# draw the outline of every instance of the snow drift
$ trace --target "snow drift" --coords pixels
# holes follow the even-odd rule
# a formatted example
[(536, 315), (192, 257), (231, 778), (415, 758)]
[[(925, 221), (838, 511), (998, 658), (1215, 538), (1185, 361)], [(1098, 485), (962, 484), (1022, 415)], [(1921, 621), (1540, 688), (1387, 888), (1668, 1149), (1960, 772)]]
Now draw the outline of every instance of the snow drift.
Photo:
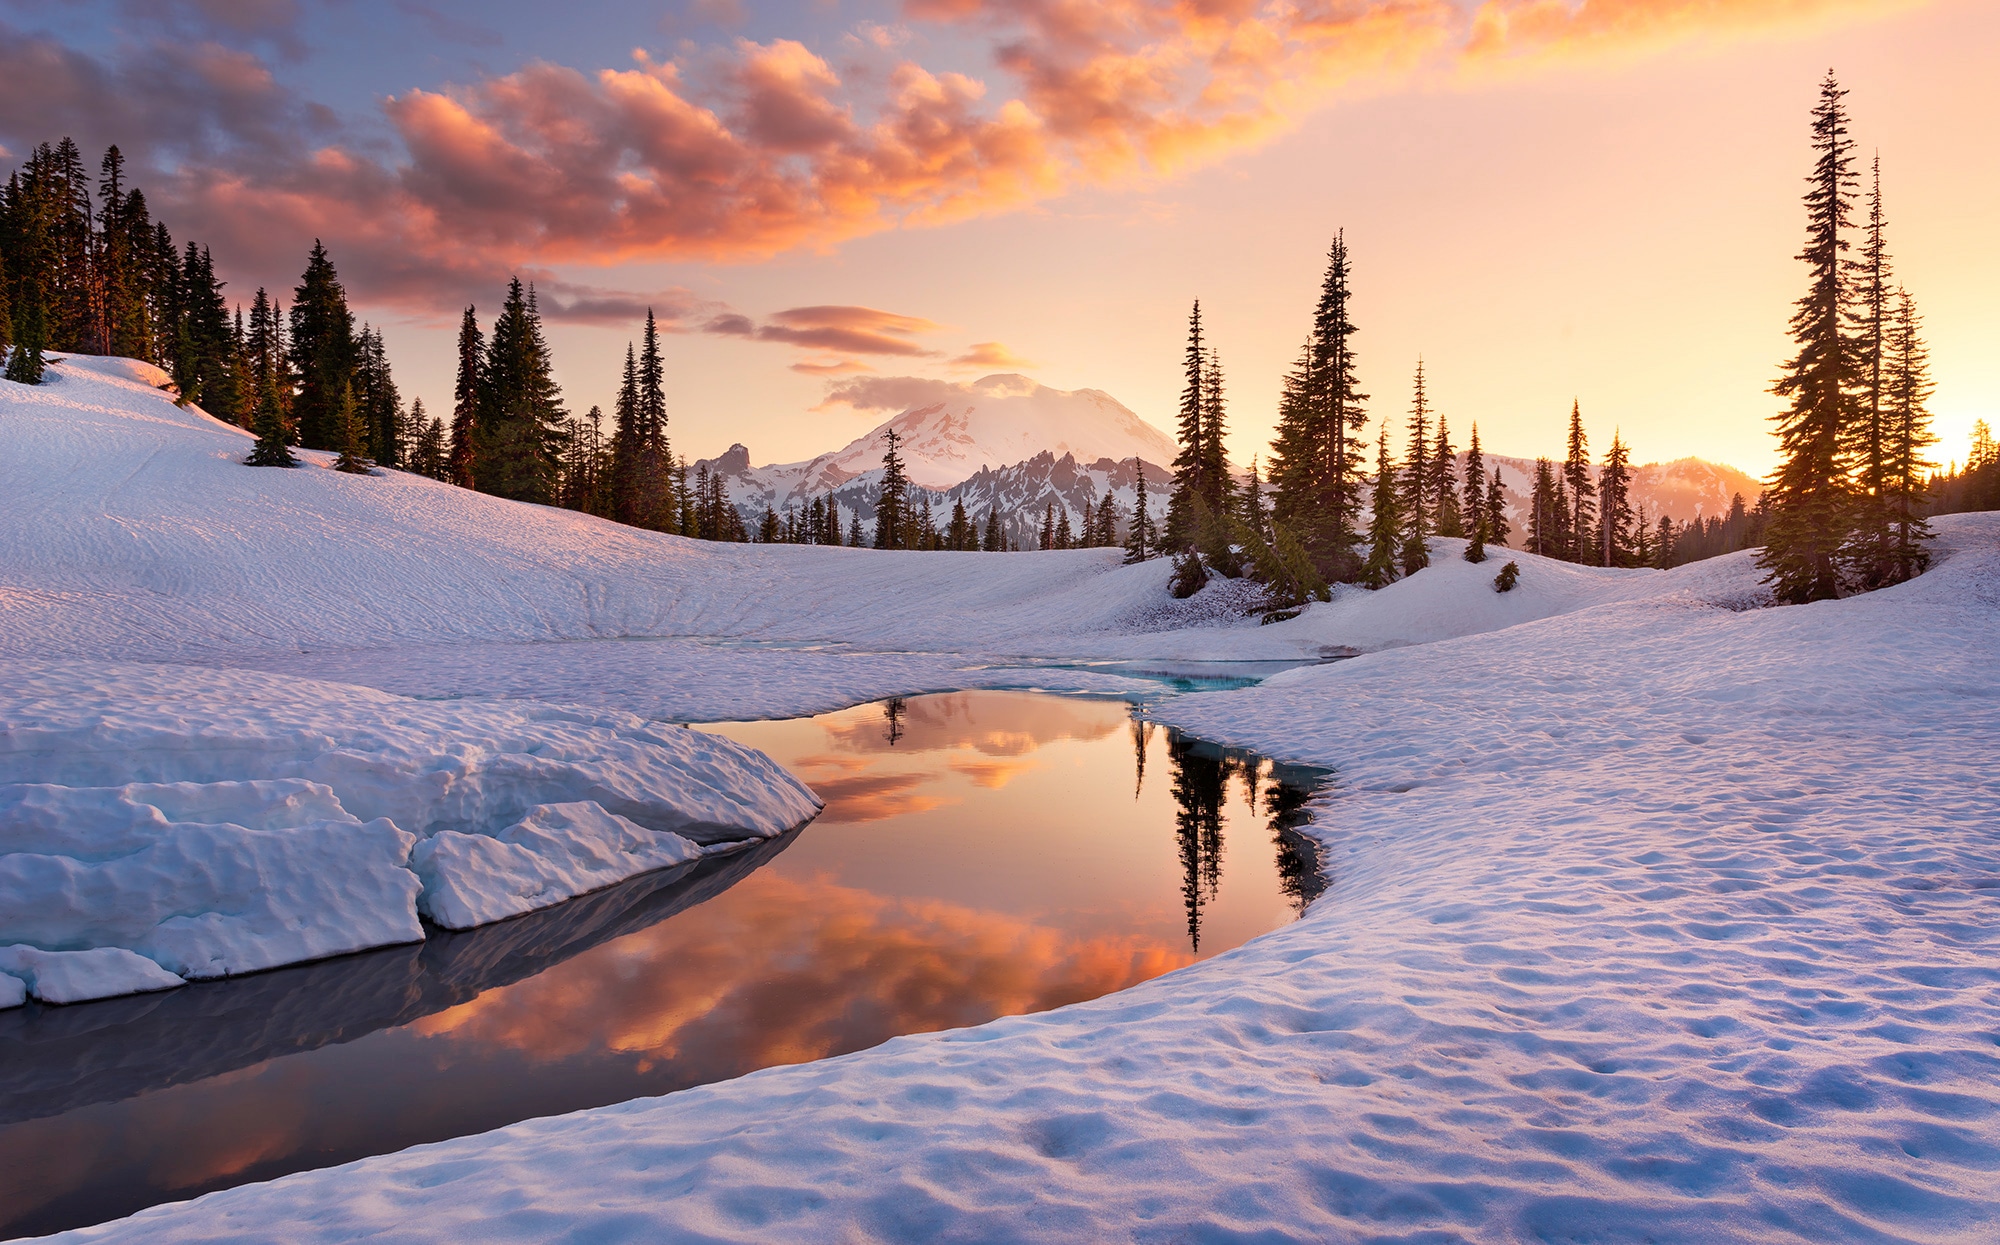
[[(0, 672), (0, 945), (27, 944), (42, 957), (0, 970), (26, 982), (36, 997), (60, 1002), (243, 972), (423, 938), (418, 914), (455, 929), (529, 912), (644, 872), (787, 831), (817, 813), (816, 797), (762, 754), (714, 736), (603, 710), (575, 710), (530, 702), (424, 703), (368, 689), (255, 673), (182, 667), (15, 662)], [(60, 977), (65, 956), (104, 966)]]

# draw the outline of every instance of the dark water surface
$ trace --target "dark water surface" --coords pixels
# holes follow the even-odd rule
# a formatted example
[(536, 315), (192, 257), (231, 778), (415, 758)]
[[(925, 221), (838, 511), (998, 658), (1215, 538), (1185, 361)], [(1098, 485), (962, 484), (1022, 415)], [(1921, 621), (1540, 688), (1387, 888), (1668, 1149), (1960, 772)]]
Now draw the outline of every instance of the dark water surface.
[(800, 832), (749, 851), (639, 878), (542, 913), (417, 944), (134, 998), (0, 1012), (0, 1238), (53, 1232), (226, 1187), (550, 1115), (688, 1088), (769, 1066), (845, 1054), (902, 1034), (966, 1025), (1101, 996), (1219, 952), (1293, 919), (1318, 889), (1311, 849), (1295, 828), (1315, 777), (1135, 721), (1127, 704), (1012, 691), (917, 696), (805, 719), (706, 727), (769, 752), (827, 799), (826, 812)]

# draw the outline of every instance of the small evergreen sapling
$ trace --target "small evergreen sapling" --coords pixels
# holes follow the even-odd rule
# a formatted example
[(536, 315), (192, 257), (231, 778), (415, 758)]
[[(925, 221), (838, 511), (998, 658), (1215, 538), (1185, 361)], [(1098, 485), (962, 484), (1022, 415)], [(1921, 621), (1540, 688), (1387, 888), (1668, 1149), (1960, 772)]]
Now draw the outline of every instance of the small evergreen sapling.
[(1173, 596), (1178, 599), (1185, 599), (1193, 596), (1205, 586), (1209, 577), (1208, 571), (1199, 553), (1192, 549), (1186, 549), (1175, 555), (1173, 572), (1170, 582), (1170, 588)]
[(1494, 588), (1497, 593), (1505, 593), (1511, 591), (1517, 585), (1519, 577), (1519, 567), (1517, 562), (1509, 561), (1503, 567), (1494, 580)]

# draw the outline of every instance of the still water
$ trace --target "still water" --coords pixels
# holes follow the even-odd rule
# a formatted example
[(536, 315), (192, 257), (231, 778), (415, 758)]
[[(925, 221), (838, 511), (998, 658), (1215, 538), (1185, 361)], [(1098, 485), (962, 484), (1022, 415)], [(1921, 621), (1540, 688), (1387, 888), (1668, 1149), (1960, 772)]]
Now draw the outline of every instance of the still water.
[(1201, 743), (1136, 719), (1124, 702), (981, 690), (895, 700), (806, 719), (704, 727), (768, 751), (828, 801), (816, 822), (776, 843), (638, 879), (532, 916), (417, 944), (131, 999), (0, 1012), (0, 1237), (37, 1234), (123, 1216), (147, 1205), (504, 1125), (864, 1049), (892, 1036), (965, 1025), (1101, 996), (1227, 949), (1295, 918), (1319, 887), (1310, 846), (1296, 829), (1316, 775)]

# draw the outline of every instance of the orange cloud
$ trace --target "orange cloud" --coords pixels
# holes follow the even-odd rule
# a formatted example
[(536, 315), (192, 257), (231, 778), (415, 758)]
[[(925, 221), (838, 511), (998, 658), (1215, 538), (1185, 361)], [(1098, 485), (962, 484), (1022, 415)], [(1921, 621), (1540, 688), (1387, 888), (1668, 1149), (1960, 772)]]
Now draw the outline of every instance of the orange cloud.
[(987, 371), (999, 370), (1008, 371), (1031, 370), (1035, 367), (1034, 363), (1015, 354), (1001, 342), (974, 343), (966, 352), (952, 358), (948, 363), (953, 369)]
[[(177, 92), (161, 93), (140, 59), (120, 68), (40, 42), (0, 54), (0, 110), (60, 133), (75, 118), (85, 134), (120, 115), (158, 147), (174, 205), (219, 244), (237, 235), (327, 238), (359, 292), (398, 301), (455, 305), (472, 275), (489, 282), (522, 265), (660, 259), (742, 259), (1020, 207), (1082, 185), (1123, 185), (1163, 178), (1267, 139), (1332, 101), (1411, 82), (1475, 79), (1500, 67), (1646, 51), (1694, 38), (1736, 39), (1907, 9), (1911, 0), (905, 0), (905, 19), (934, 28), (935, 43), (984, 42), (997, 71), (993, 81), (917, 64), (907, 43), (871, 26), (849, 41), (885, 63), (847, 76), (806, 45), (786, 38), (688, 52), (688, 66), (637, 53), (632, 67), (589, 73), (545, 62), (444, 90), (409, 89), (383, 103), (403, 154), (377, 159), (279, 87), (247, 54), (184, 55)], [(905, 331), (775, 322), (756, 331), (841, 353), (923, 354)], [(203, 133), (228, 134), (241, 167), (226, 144), (192, 147)]]

